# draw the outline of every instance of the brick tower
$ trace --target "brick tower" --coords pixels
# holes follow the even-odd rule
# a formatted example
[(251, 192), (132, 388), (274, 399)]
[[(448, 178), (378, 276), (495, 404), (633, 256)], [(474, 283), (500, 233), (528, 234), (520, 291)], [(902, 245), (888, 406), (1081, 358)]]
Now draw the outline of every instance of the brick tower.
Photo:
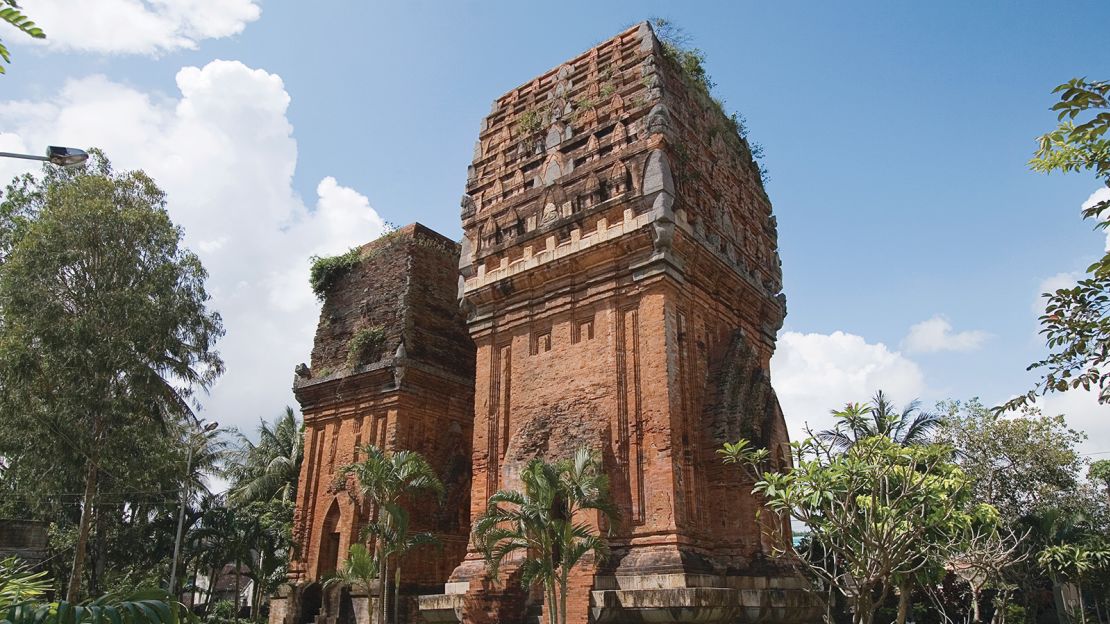
[[(737, 470), (723, 466), (714, 452), (725, 442), (746, 436), (773, 450), (773, 460), (782, 468), (787, 431), (767, 370), (785, 313), (775, 220), (749, 147), (735, 125), (644, 22), (498, 98), (481, 126), (462, 204), (463, 239), (459, 294), (477, 350), (471, 504), (472, 521), (497, 489), (519, 487), (518, 472), (530, 458), (563, 459), (580, 446), (594, 447), (603, 458), (622, 517), (611, 538), (612, 556), (601, 565), (585, 565), (575, 582), (567, 618), (572, 622), (663, 621), (683, 622), (812, 621), (813, 608), (800, 580), (774, 562), (755, 513), (758, 505)], [(537, 613), (536, 598), (527, 596), (510, 570), (499, 585), (488, 578), (480, 554), (472, 549), (452, 576), (445, 595), (421, 597), (423, 615), (431, 621), (519, 621)]]
[(369, 519), (337, 480), (337, 468), (359, 460), (359, 449), (369, 443), (388, 450), (413, 449), (427, 457), (447, 488), (443, 506), (423, 500), (413, 510), (413, 531), (431, 531), (439, 537), (444, 548), (416, 550), (406, 557), (402, 590), (408, 595), (442, 585), (467, 548), (474, 351), (456, 302), (457, 243), (415, 223), (385, 235), (359, 249), (360, 261), (336, 273), (325, 294), (309, 366), (298, 366), (293, 388), (305, 418), (304, 459), (299, 481), (293, 535), (296, 545), (288, 582), (271, 601), (271, 624), (334, 624), (338, 622), (369, 624), (364, 600), (346, 600), (338, 587), (324, 592), (320, 582), (335, 571)]

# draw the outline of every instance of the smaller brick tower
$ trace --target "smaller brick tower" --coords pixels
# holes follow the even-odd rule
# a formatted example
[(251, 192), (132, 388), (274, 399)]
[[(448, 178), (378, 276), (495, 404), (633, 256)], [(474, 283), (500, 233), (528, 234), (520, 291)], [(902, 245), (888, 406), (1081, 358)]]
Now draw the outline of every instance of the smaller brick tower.
[(359, 449), (369, 443), (388, 450), (409, 449), (418, 451), (432, 463), (448, 490), (442, 507), (430, 501), (413, 509), (413, 530), (437, 533), (443, 550), (415, 551), (406, 557), (402, 590), (407, 595), (444, 582), (468, 546), (474, 350), (456, 301), (458, 244), (419, 224), (411, 224), (360, 248), (361, 261), (333, 279), (324, 299), (311, 358), (311, 368), (298, 365), (293, 388), (305, 419), (304, 460), (299, 481), (293, 532), (297, 547), (289, 571), (289, 582), (271, 602), (271, 624), (334, 624), (338, 621), (368, 623), (364, 600), (345, 601), (340, 590), (323, 591), (319, 582), (337, 569), (369, 520), (344, 489), (335, 487), (337, 467), (359, 460)]

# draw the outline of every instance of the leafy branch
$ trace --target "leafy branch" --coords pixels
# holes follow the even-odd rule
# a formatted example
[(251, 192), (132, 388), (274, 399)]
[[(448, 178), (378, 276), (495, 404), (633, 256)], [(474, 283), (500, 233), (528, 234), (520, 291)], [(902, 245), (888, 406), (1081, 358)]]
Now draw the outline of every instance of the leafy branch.
[[(0, 10), (0, 20), (9, 24), (32, 38), (43, 39), (47, 36), (45, 32), (26, 16), (21, 11), (15, 0), (0, 0), (0, 6), (8, 5)], [(10, 64), (11, 60), (10, 54), (4, 43), (0, 40), (0, 56), (5, 62)], [(6, 73), (5, 67), (0, 63), (0, 74)]]

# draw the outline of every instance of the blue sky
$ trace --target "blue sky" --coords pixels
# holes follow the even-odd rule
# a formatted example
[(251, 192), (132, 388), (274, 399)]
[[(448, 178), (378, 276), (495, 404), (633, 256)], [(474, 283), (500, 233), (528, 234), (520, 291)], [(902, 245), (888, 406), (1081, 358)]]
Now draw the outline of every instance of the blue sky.
[[(51, 35), (47, 45), (26, 43), (7, 31), (0, 33), (16, 55), (0, 85), (0, 148), (40, 150), (43, 142), (104, 145), (120, 166), (147, 168), (168, 188), (172, 212), (212, 272), (217, 305), (226, 316), (229, 372), (208, 401), (211, 415), (245, 427), (288, 402), (292, 366), (307, 359), (316, 304), (304, 292), (305, 255), (338, 250), (375, 235), (384, 220), (400, 224), (418, 221), (458, 238), (458, 204), (479, 123), (495, 97), (645, 17), (663, 16), (679, 24), (708, 57), (707, 67), (728, 107), (746, 115), (753, 139), (764, 145), (780, 239), (789, 312), (773, 374), (791, 423), (821, 423), (826, 409), (886, 386), (898, 400), (981, 397), (991, 403), (1025, 390), (1032, 379), (1023, 368), (1042, 354), (1033, 304), (1047, 279), (1081, 270), (1104, 250), (1105, 238), (1079, 219), (1079, 207), (1099, 186), (1092, 176), (1040, 176), (1026, 169), (1036, 136), (1053, 126), (1051, 87), (1073, 76), (1110, 77), (1110, 51), (1103, 41), (1110, 8), (1106, 2), (771, 3), (767, 2), (412, 2), (388, 4), (329, 0), (309, 5), (268, 0), (168, 0), (156, 6), (137, 0), (104, 0), (101, 25), (78, 0), (26, 0), (24, 7)], [(1092, 436), (1086, 452), (1110, 451), (1110, 408), (1099, 408), (1087, 396), (1050, 397), (1045, 410), (1065, 412)]]

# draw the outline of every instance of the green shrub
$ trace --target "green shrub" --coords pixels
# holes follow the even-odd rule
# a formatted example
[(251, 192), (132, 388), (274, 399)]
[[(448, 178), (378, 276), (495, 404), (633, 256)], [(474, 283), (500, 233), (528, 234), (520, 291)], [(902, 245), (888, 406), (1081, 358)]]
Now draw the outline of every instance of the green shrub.
[(521, 113), (516, 125), (517, 134), (521, 136), (527, 136), (537, 132), (543, 127), (543, 118), (546, 112), (546, 109), (539, 110), (534, 108), (530, 108)]
[(327, 292), (333, 287), (337, 280), (357, 265), (361, 259), (361, 250), (356, 247), (341, 255), (327, 257), (311, 256), (310, 283), (312, 289), (318, 299), (323, 300)]
[(385, 332), (383, 327), (376, 325), (357, 331), (348, 343), (347, 367), (353, 369), (357, 367), (380, 359), (385, 343)]

